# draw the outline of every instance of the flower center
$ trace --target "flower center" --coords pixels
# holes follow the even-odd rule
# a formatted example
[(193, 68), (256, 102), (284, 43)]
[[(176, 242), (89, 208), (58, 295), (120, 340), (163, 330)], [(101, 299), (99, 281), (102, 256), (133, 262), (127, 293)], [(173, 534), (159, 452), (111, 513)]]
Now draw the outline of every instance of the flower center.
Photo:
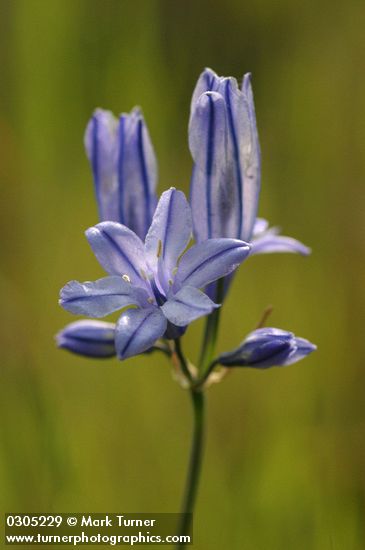
[(154, 279), (155, 278), (151, 278), (150, 282), (153, 293), (155, 298), (158, 305), (161, 306), (166, 302), (166, 297), (162, 294), (158, 288)]

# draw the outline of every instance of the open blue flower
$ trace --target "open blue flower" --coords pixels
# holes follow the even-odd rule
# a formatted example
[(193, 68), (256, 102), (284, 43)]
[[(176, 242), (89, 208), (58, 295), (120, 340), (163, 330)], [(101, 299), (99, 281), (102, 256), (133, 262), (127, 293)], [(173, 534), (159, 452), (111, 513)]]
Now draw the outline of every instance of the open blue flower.
[(240, 89), (236, 80), (231, 77), (220, 77), (210, 69), (205, 69), (198, 79), (192, 98), (189, 131), (189, 144), (194, 163), (191, 185), (191, 202), (195, 236), (197, 241), (220, 237), (236, 238), (253, 243), (251, 254), (274, 252), (297, 252), (301, 254), (307, 254), (311, 251), (297, 240), (279, 235), (276, 229), (268, 229), (267, 222), (257, 217), (261, 177), (261, 158), (250, 74), (245, 74)]
[(316, 349), (315, 345), (305, 339), (297, 337), (292, 333), (276, 328), (261, 328), (250, 333), (237, 349), (219, 355), (217, 362), (227, 367), (251, 367), (261, 369), (265, 369), (274, 366), (286, 366), (294, 363), (300, 360)]
[(190, 207), (183, 193), (172, 188), (162, 194), (144, 243), (134, 232), (124, 225), (109, 221), (102, 222), (86, 231), (87, 238), (99, 262), (110, 275), (94, 282), (80, 283), (72, 280), (61, 290), (60, 303), (69, 312), (99, 318), (128, 306), (135, 306), (122, 312), (116, 325), (115, 344), (118, 357), (122, 359), (147, 351), (160, 337), (175, 338), (194, 320), (210, 313), (218, 306), (199, 289), (212, 282), (231, 273), (249, 254), (250, 245), (238, 239), (211, 239), (197, 244), (186, 250), (192, 235), (192, 224)]
[(153, 148), (145, 122), (139, 109), (135, 107), (130, 114), (121, 114), (118, 121), (110, 111), (97, 109), (88, 124), (85, 135), (85, 148), (91, 164), (94, 180), (96, 197), (101, 221), (116, 221), (125, 225), (134, 231), (139, 237), (144, 239), (152, 220), (153, 213), (157, 203), (156, 191), (157, 177), (157, 164)]

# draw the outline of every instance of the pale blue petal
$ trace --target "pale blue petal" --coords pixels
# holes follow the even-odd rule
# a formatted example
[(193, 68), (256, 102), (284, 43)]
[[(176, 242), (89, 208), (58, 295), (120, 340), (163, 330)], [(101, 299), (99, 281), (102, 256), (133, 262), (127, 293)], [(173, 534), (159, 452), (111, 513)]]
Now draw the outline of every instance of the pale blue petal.
[(242, 241), (234, 239), (211, 239), (194, 245), (186, 252), (181, 259), (176, 277), (176, 287), (186, 285), (198, 288), (202, 288), (209, 283), (229, 274), (246, 258), (250, 250), (250, 245)]
[(101, 265), (109, 274), (113, 275), (126, 276), (132, 284), (146, 288), (145, 274), (147, 269), (144, 257), (144, 245), (140, 239), (135, 233), (125, 226), (115, 222), (103, 222), (86, 230), (86, 236), (91, 247), (96, 257)]
[(158, 264), (162, 263), (164, 273), (167, 278), (171, 278), (173, 269), (176, 267), (178, 258), (183, 252), (187, 246), (191, 238), (192, 232), (192, 224), (190, 207), (183, 193), (171, 187), (170, 189), (162, 194), (156, 209), (151, 226), (146, 237), (145, 246), (147, 262), (152, 270), (157, 275), (159, 271)]
[(285, 361), (282, 365), (290, 365), (300, 360), (317, 349), (317, 347), (313, 344), (307, 340), (302, 338), (296, 337), (295, 340), (296, 349)]
[(117, 323), (116, 330), (116, 337), (115, 342), (118, 358), (122, 360), (135, 355), (142, 353), (152, 347), (156, 340), (162, 337), (165, 332), (167, 325), (167, 320), (160, 310), (157, 308), (150, 307), (145, 309), (130, 309), (122, 313)]
[(197, 83), (193, 92), (191, 103), (191, 114), (192, 116), (197, 102), (200, 97), (204, 92), (216, 90), (219, 84), (220, 78), (212, 69), (206, 68), (201, 74), (198, 79)]
[(192, 208), (194, 231), (194, 237), (197, 242), (201, 242), (209, 238), (229, 237), (233, 235), (237, 234), (237, 229), (238, 211), (234, 203), (235, 199), (234, 191), (231, 186), (232, 178), (227, 178), (223, 173), (215, 172), (210, 175), (194, 166), (191, 179), (190, 190), (190, 200)]
[(81, 283), (77, 281), (71, 281), (60, 291), (60, 305), (66, 310), (78, 315), (80, 314), (95, 318), (103, 317), (117, 310), (130, 305), (136, 305), (143, 306), (147, 304), (148, 296), (147, 292), (141, 288), (134, 287), (120, 277), (114, 276), (100, 279), (94, 282), (87, 282)]
[(117, 163), (117, 131), (118, 121), (110, 111), (97, 109), (94, 113), (87, 126), (84, 140), (87, 155), (91, 165), (94, 180), (95, 192), (98, 205), (100, 220), (110, 220), (119, 221), (118, 192), (118, 186), (116, 169)]
[(147, 127), (140, 109), (136, 108), (129, 114), (122, 114), (119, 121), (118, 146), (118, 166), (119, 206), (120, 210), (119, 221), (133, 230), (143, 240), (151, 223), (157, 200), (156, 194), (157, 174), (157, 162)]
[(194, 162), (199, 169), (211, 174), (217, 171), (221, 171), (225, 168), (227, 145), (227, 116), (225, 102), (224, 98), (219, 94), (215, 92), (207, 92), (202, 94), (197, 102), (192, 118), (189, 125), (189, 146)]
[(189, 126), (189, 146), (195, 164), (191, 182), (190, 200), (192, 209), (195, 237), (197, 241), (228, 235), (231, 231), (236, 209), (234, 203), (234, 189), (231, 184), (231, 179), (227, 165), (228, 146), (227, 139), (227, 115), (225, 101), (221, 95), (215, 92), (208, 92), (201, 95), (196, 104)]
[(219, 307), (219, 305), (214, 303), (210, 298), (198, 289), (189, 286), (185, 286), (168, 300), (161, 308), (164, 314), (171, 323), (178, 326), (185, 326), (202, 316), (210, 314), (215, 308)]
[(98, 358), (108, 358), (116, 355), (114, 340), (115, 332), (115, 324), (92, 320), (80, 320), (67, 325), (64, 329), (57, 334), (56, 338), (58, 347), (62, 348), (82, 356)]
[(237, 207), (240, 213), (240, 217), (237, 226), (237, 233), (231, 235), (246, 240), (250, 240), (255, 222), (257, 211), (261, 177), (260, 164), (260, 155), (252, 97), (252, 93), (247, 80), (245, 84), (245, 93), (239, 90), (235, 79), (227, 78), (222, 81), (218, 90), (225, 98), (227, 107), (229, 135), (231, 140), (232, 160), (232, 175), (235, 184), (237, 199)]
[(274, 327), (263, 327), (253, 331), (246, 336), (245, 342), (260, 342), (266, 338), (282, 338), (286, 339), (291, 338), (294, 336), (292, 332), (281, 329)]
[(251, 244), (252, 245), (251, 254), (284, 253), (298, 253), (305, 256), (311, 253), (312, 250), (299, 241), (290, 237), (282, 236), (271, 233), (264, 234), (260, 237), (254, 238)]
[(253, 231), (253, 238), (255, 238), (259, 236), (266, 231), (269, 227), (269, 223), (266, 219), (262, 218), (256, 218)]
[[(247, 234), (243, 233), (241, 239), (244, 234), (247, 239), (251, 238), (253, 225), (254, 225), (257, 212), (261, 182), (261, 152), (257, 128), (255, 110), (251, 80), (251, 73), (244, 74), (242, 85), (242, 92), (247, 100), (249, 119), (249, 135), (243, 139), (244, 147), (245, 182), (244, 187), (244, 216), (248, 216), (247, 227)], [(247, 203), (248, 201), (251, 205), (251, 208)]]

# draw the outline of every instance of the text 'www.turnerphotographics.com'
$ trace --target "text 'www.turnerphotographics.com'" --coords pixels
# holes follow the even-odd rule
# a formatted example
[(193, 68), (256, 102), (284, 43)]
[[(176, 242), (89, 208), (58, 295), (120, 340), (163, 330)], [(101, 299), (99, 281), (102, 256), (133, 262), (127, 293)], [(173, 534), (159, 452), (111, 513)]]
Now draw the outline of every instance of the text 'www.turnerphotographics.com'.
[(116, 546), (117, 545), (146, 545), (161, 544), (170, 545), (178, 543), (193, 544), (192, 535), (186, 536), (181, 540), (181, 536), (176, 535), (176, 527), (182, 520), (182, 514), (166, 513), (155, 514), (141, 513), (128, 514), (104, 513), (62, 513), (58, 514), (8, 513), (5, 517), (5, 545), (70, 545), (75, 546), (93, 544)]

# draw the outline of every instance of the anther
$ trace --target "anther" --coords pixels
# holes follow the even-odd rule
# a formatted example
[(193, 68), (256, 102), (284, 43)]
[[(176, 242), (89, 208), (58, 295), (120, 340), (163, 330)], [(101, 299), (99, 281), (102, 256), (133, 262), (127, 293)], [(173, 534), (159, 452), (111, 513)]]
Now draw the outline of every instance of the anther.
[(122, 279), (127, 282), (130, 283), (131, 281), (130, 277), (126, 274), (124, 274), (123, 276), (122, 274)]
[(160, 240), (158, 240), (157, 254), (157, 258), (159, 258), (161, 256), (162, 252), (162, 241)]

